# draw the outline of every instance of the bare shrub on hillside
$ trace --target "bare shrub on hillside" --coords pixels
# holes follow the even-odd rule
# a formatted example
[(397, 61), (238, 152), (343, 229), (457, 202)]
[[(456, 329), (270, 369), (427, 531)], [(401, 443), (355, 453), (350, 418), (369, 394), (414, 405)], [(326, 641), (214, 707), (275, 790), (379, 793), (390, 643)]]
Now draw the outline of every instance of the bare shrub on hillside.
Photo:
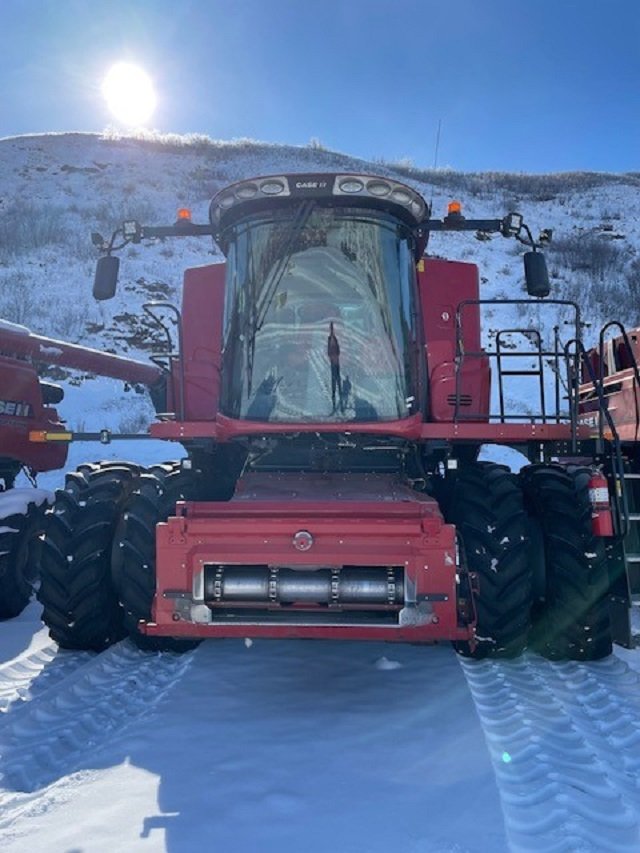
[(586, 300), (586, 306), (583, 310), (583, 315), (597, 324), (612, 320), (619, 320), (628, 328), (634, 328), (640, 326), (640, 305), (639, 296), (640, 284), (636, 278), (635, 282), (628, 275), (608, 281), (599, 287), (591, 287), (587, 294)]
[(134, 410), (125, 415), (123, 415), (119, 422), (119, 431), (123, 433), (136, 434), (148, 431), (150, 416), (148, 410), (135, 410)]
[(311, 137), (307, 146), (313, 150), (320, 151), (326, 151), (327, 149), (325, 145), (321, 141), (318, 137)]
[(246, 152), (255, 150), (260, 152), (267, 148), (281, 148), (277, 143), (266, 143), (248, 138), (239, 138), (231, 140), (216, 140), (204, 134), (194, 133), (189, 134), (163, 133), (152, 130), (141, 130), (133, 132), (123, 133), (113, 128), (109, 128), (103, 133), (101, 138), (105, 144), (133, 145), (149, 149), (161, 149), (168, 152), (177, 153), (185, 152), (218, 155), (221, 151), (233, 150)]
[(2, 271), (0, 275), (0, 317), (10, 322), (30, 327), (45, 315), (46, 305), (44, 307), (41, 293), (35, 290), (32, 281), (25, 273), (16, 271)]
[(592, 232), (577, 231), (567, 236), (555, 238), (548, 248), (549, 257), (573, 271), (585, 271), (593, 281), (601, 280), (615, 276), (621, 276), (624, 272), (626, 257), (626, 252), (614, 243)]
[(517, 200), (525, 198), (537, 201), (549, 201), (555, 199), (561, 194), (588, 190), (608, 185), (625, 184), (640, 188), (640, 177), (637, 173), (615, 174), (584, 172), (558, 173), (534, 175), (529, 174), (494, 172), (477, 173), (471, 172), (461, 172), (450, 169), (419, 169), (402, 162), (391, 163), (380, 161), (399, 175), (452, 191), (474, 196), (486, 194), (507, 193)]
[(148, 198), (127, 196), (125, 193), (118, 197), (112, 192), (109, 197), (101, 202), (92, 210), (85, 213), (85, 217), (91, 224), (91, 231), (95, 228), (105, 230), (105, 237), (111, 237), (111, 231), (127, 220), (135, 220), (144, 224), (152, 223), (159, 218), (155, 207)]
[[(560, 259), (564, 252), (565, 270), (567, 266), (572, 271), (561, 276), (557, 268), (551, 272), (553, 278), (563, 278), (563, 283), (558, 286), (558, 296), (573, 300), (580, 305), (583, 317), (595, 327), (609, 320), (619, 320), (629, 328), (640, 326), (640, 258), (636, 257), (629, 262), (629, 253), (614, 244), (601, 240), (596, 241), (597, 235), (589, 235), (594, 239), (587, 240), (576, 234), (567, 247), (560, 246)], [(557, 240), (556, 249), (561, 242)], [(590, 266), (586, 265), (588, 257)]]
[(640, 326), (640, 257), (636, 257), (629, 265), (627, 273), (626, 279), (620, 289), (620, 293), (618, 299), (624, 323), (631, 327), (636, 327)]
[(87, 321), (93, 313), (93, 304), (85, 297), (76, 295), (75, 300), (65, 305), (64, 311), (50, 314), (48, 318), (49, 333), (54, 337), (73, 342), (77, 342), (87, 339)]
[[(325, 148), (321, 142), (312, 140), (308, 145), (299, 146), (260, 142), (249, 138), (239, 138), (228, 141), (217, 140), (201, 134), (180, 135), (176, 134), (164, 134), (154, 131), (143, 131), (132, 134), (123, 134), (114, 129), (109, 129), (101, 137), (103, 144), (112, 146), (133, 147), (172, 154), (197, 153), (206, 164), (233, 162), (235, 166), (246, 166), (246, 179), (255, 175), (254, 163), (246, 156), (250, 154), (262, 155), (269, 150), (285, 161), (289, 160), (296, 165), (290, 169), (294, 172), (306, 170), (306, 162), (313, 169), (322, 164), (329, 171), (340, 171), (350, 169), (371, 172), (371, 164), (364, 160)], [(236, 175), (236, 179), (242, 179), (243, 175)]]
[(0, 218), (0, 261), (5, 262), (26, 252), (46, 246), (64, 243), (70, 233), (65, 218), (64, 208), (49, 204), (36, 205), (28, 202), (18, 201), (5, 213)]

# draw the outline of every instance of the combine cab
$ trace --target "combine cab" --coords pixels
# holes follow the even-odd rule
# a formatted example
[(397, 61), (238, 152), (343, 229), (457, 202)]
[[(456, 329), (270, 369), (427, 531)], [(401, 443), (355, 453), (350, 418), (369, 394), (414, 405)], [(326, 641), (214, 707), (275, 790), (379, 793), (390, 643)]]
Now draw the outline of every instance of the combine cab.
[[(518, 655), (528, 645), (551, 658), (598, 659), (610, 653), (613, 634), (608, 607), (613, 574), (625, 569), (609, 558), (608, 544), (617, 542), (623, 525), (618, 501), (610, 505), (608, 480), (593, 504), (594, 484), (604, 473), (615, 486), (614, 443), (577, 424), (577, 368), (581, 320), (576, 304), (550, 299), (543, 254), (518, 213), (499, 219), (466, 220), (455, 203), (443, 220), (433, 219), (423, 197), (402, 183), (367, 175), (273, 175), (238, 183), (214, 196), (208, 225), (193, 225), (185, 211), (175, 225), (154, 228), (127, 221), (108, 242), (94, 235), (105, 254), (98, 263), (93, 295), (102, 300), (115, 294), (119, 261), (113, 253), (124, 245), (173, 236), (210, 235), (223, 250), (227, 262), (186, 270), (181, 310), (160, 302), (145, 306), (153, 315), (172, 310), (180, 334), (153, 361), (162, 365), (167, 392), (149, 436), (183, 444), (187, 458), (146, 470), (124, 465), (107, 473), (89, 466), (69, 476), (49, 515), (42, 551), (40, 598), (52, 636), (64, 647), (101, 649), (127, 633), (142, 647), (180, 649), (207, 637), (294, 637), (453, 643), (460, 653), (475, 658)], [(441, 231), (498, 233), (526, 244), (525, 275), (529, 297), (488, 303), (480, 297), (477, 266), (426, 256), (428, 238)], [(570, 317), (572, 341), (548, 343), (530, 323), (494, 333), (490, 349), (480, 343), (483, 315), (497, 307), (523, 317), (532, 305)], [(477, 459), (482, 444), (518, 447), (531, 462), (516, 476), (504, 465)], [(530, 383), (527, 405), (513, 405), (513, 389)]]

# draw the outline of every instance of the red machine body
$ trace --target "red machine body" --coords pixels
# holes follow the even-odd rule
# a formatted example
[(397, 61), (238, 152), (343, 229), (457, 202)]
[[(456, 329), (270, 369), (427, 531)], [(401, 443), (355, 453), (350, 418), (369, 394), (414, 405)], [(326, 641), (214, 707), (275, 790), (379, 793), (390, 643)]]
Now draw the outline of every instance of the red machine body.
[(55, 471), (65, 465), (68, 443), (59, 441), (37, 442), (30, 440), (30, 434), (36, 432), (53, 434), (66, 432), (55, 405), (63, 400), (63, 388), (39, 379), (38, 365), (60, 365), (151, 386), (156, 385), (161, 377), (161, 370), (152, 365), (33, 334), (27, 328), (2, 321), (0, 325), (0, 441), (0, 476), (10, 483), (20, 467), (26, 466), (35, 472)]
[(457, 549), (454, 526), (445, 524), (435, 499), (414, 493), (385, 476), (287, 475), (260, 474), (241, 478), (230, 502), (179, 503), (176, 516), (157, 526), (157, 585), (153, 622), (143, 629), (150, 635), (199, 636), (250, 636), (396, 640), (400, 641), (471, 640), (474, 621), (460, 622), (456, 584)]
[(64, 427), (55, 408), (44, 404), (42, 388), (35, 368), (30, 364), (0, 354), (0, 386), (3, 398), (0, 402), (0, 455), (4, 461), (0, 465), (8, 471), (24, 464), (37, 471), (48, 471), (64, 467), (67, 455), (67, 445), (51, 443), (35, 444), (29, 441), (30, 430), (42, 430), (51, 432), (62, 431)]
[[(229, 502), (179, 502), (176, 515), (156, 527), (156, 589), (152, 619), (139, 625), (144, 635), (183, 637), (293, 637), (430, 642), (442, 640), (474, 642), (475, 621), (471, 592), (460, 595), (454, 525), (445, 523), (436, 500), (380, 475), (280, 475), (261, 473), (241, 478)], [(349, 432), (419, 441), (457, 437), (472, 442), (487, 440), (508, 443), (571, 438), (568, 424), (489, 424), (491, 371), (481, 346), (478, 267), (474, 264), (427, 258), (418, 263), (417, 277), (422, 313), (422, 333), (429, 388), (429, 413), (382, 423), (349, 424)], [(182, 399), (183, 416), (157, 422), (149, 427), (152, 437), (183, 441), (210, 440), (223, 444), (246, 438), (281, 434), (282, 425), (229, 418), (219, 412), (226, 266), (224, 262), (185, 271), (182, 307), (182, 364), (174, 363), (171, 399), (178, 411)], [(331, 570), (348, 574), (351, 565), (359, 572), (373, 572), (366, 582), (382, 589), (390, 562), (397, 566), (396, 588), (413, 589), (414, 600), (363, 606), (330, 600)], [(310, 602), (269, 600), (269, 583), (276, 592), (280, 576), (289, 571), (288, 582), (321, 567), (325, 574), (312, 593), (319, 600)], [(206, 584), (223, 590), (226, 577), (240, 585), (239, 573), (253, 578), (253, 601), (246, 587), (237, 599), (205, 597)], [(309, 531), (314, 544), (306, 553), (295, 549), (296, 534)], [(317, 433), (318, 424), (287, 424), (287, 431), (303, 434)], [(344, 434), (345, 424), (322, 424), (323, 433)], [(476, 356), (462, 360), (460, 350)]]
[[(457, 586), (455, 527), (444, 523), (437, 501), (382, 475), (279, 475), (264, 473), (241, 477), (229, 502), (186, 502), (178, 504), (176, 516), (156, 527), (157, 585), (152, 621), (140, 627), (149, 636), (233, 637), (237, 636), (292, 637), (431, 642), (438, 640), (473, 640), (475, 621), (467, 612), (463, 623)], [(184, 400), (184, 418), (154, 423), (149, 430), (154, 437), (179, 439), (212, 438), (224, 443), (243, 436), (282, 432), (278, 425), (233, 420), (219, 413), (225, 263), (185, 271), (182, 308), (182, 365), (174, 365), (172, 399), (177, 407)], [(452, 421), (455, 408), (456, 303), (451, 298), (454, 286), (457, 301), (478, 299), (478, 273), (475, 265), (427, 259), (418, 268), (420, 295), (435, 308), (424, 316), (434, 421)], [(488, 421), (490, 374), (488, 360), (470, 363), (462, 378), (465, 400)], [(424, 425), (421, 415), (399, 421), (350, 426), (351, 431), (419, 438)], [(365, 584), (374, 589), (369, 602), (348, 602), (339, 590), (351, 566), (354, 583), (366, 575)], [(317, 582), (304, 594), (318, 601), (286, 601), (287, 588), (312, 571)], [(471, 351), (480, 351), (479, 318), (477, 308), (464, 345)], [(243, 573), (244, 589), (216, 600), (206, 589), (228, 585), (242, 587), (238, 572)], [(312, 543), (307, 551), (296, 549), (296, 534), (309, 531)], [(390, 589), (413, 591), (411, 600), (386, 600)], [(293, 427), (296, 431), (317, 432), (317, 426), (301, 423)], [(325, 424), (322, 431), (344, 432), (344, 425)], [(285, 601), (278, 600), (278, 588), (285, 576)], [(253, 601), (246, 577), (252, 578)], [(469, 599), (462, 606), (472, 608)]]
[[(619, 442), (624, 469), (622, 480), (617, 489), (619, 496), (623, 496), (627, 510), (627, 528), (623, 543), (624, 558), (627, 568), (620, 597), (640, 597), (640, 373), (637, 365), (640, 354), (640, 329), (626, 330), (620, 322), (612, 321), (604, 326), (600, 334), (598, 345), (585, 352), (582, 361), (582, 383), (579, 389), (579, 423), (596, 435)], [(611, 498), (611, 488), (605, 495), (602, 475), (596, 471), (598, 491), (592, 490), (593, 519), (594, 529), (604, 536), (611, 536), (613, 525), (606, 504), (606, 498)], [(609, 338), (606, 332), (614, 332)]]
[[(482, 338), (478, 268), (474, 265), (424, 255), (431, 231), (467, 231), (515, 237), (532, 249), (523, 256), (527, 294), (548, 297), (550, 285), (539, 247), (518, 213), (496, 220), (465, 220), (457, 203), (443, 220), (434, 220), (420, 193), (385, 176), (293, 173), (245, 180), (219, 191), (210, 204), (210, 225), (193, 225), (183, 217), (173, 226), (148, 227), (126, 221), (103, 246), (94, 284), (95, 298), (111, 299), (117, 286), (118, 260), (110, 253), (130, 243), (173, 236), (212, 235), (227, 261), (185, 271), (177, 340), (153, 359), (163, 364), (168, 393), (149, 436), (183, 444), (187, 458), (148, 470), (108, 463), (78, 474), (86, 489), (77, 500), (76, 523), (92, 531), (92, 505), (109, 514), (113, 547), (100, 546), (100, 585), (87, 573), (82, 604), (78, 577), (65, 600), (60, 594), (69, 563), (83, 565), (75, 536), (64, 544), (67, 562), (54, 559), (59, 550), (45, 548), (40, 596), (53, 637), (73, 648), (103, 649), (126, 631), (142, 646), (161, 648), (206, 637), (295, 637), (424, 642), (453, 641), (462, 654), (515, 656), (527, 645), (534, 607), (534, 565), (529, 552), (534, 533), (545, 545), (545, 560), (554, 560), (552, 520), (544, 512), (545, 501), (559, 499), (580, 547), (567, 546), (587, 587), (579, 596), (589, 611), (562, 618), (549, 656), (588, 659), (607, 655), (612, 640), (600, 611), (608, 584), (590, 580), (608, 569), (599, 544), (588, 539), (608, 535), (604, 507), (599, 507), (594, 529), (582, 530), (588, 502), (584, 468), (558, 464), (560, 456), (594, 465), (608, 453), (588, 425), (577, 426), (570, 346), (567, 358), (569, 406), (562, 408), (561, 371), (567, 350), (557, 339), (550, 353), (538, 329), (507, 329)], [(532, 463), (519, 479), (505, 466), (477, 460), (483, 443), (518, 446)], [(527, 399), (521, 411), (506, 411), (503, 379), (533, 375), (539, 391), (540, 412)], [(550, 621), (556, 620), (555, 602), (576, 598), (561, 586), (567, 574), (550, 566), (541, 599), (551, 603)], [(555, 410), (546, 409), (544, 370), (552, 362)], [(580, 338), (580, 309), (575, 303), (548, 300), (573, 314), (573, 336)], [(74, 611), (97, 612), (108, 601), (114, 606), (90, 624)], [(522, 352), (505, 337), (513, 332), (527, 341)], [(68, 512), (67, 496), (53, 512)], [(531, 302), (518, 296), (502, 303)]]
[[(572, 434), (569, 424), (545, 423), (489, 423), (491, 370), (488, 357), (482, 353), (480, 329), (479, 294), (478, 266), (468, 263), (426, 258), (419, 263), (417, 277), (422, 304), (430, 306), (422, 314), (424, 353), (429, 379), (429, 412), (427, 418), (421, 415), (383, 423), (349, 424), (349, 430), (355, 432), (390, 435), (417, 440), (455, 437), (463, 440), (484, 442), (519, 443), (535, 440), (568, 440)], [(222, 316), (224, 301), (226, 264), (220, 263), (185, 270), (181, 311), (183, 360), (172, 364), (172, 380), (168, 390), (169, 405), (179, 414), (180, 400), (185, 401), (182, 416), (152, 423), (150, 436), (160, 439), (184, 440), (206, 438), (224, 442), (243, 436), (282, 433), (280, 424), (234, 420), (219, 412), (222, 351)], [(293, 432), (317, 432), (319, 425), (300, 422), (287, 424), (287, 430)], [(464, 322), (461, 329), (462, 352), (472, 357), (460, 358), (456, 324), (461, 305)], [(322, 424), (322, 432), (343, 433), (345, 424)], [(585, 439), (592, 433), (586, 425), (578, 434)]]
[(619, 328), (620, 334), (607, 340), (603, 336), (599, 345), (585, 353), (582, 369), (582, 383), (580, 387), (580, 409), (579, 422), (595, 431), (601, 426), (605, 433), (610, 434), (610, 426), (606, 419), (601, 419), (599, 400), (594, 388), (594, 379), (602, 384), (602, 392), (606, 401), (606, 407), (619, 438), (626, 446), (627, 452), (632, 452), (640, 437), (638, 406), (639, 385), (637, 364), (640, 357), (640, 330), (626, 331), (617, 323), (607, 325)]

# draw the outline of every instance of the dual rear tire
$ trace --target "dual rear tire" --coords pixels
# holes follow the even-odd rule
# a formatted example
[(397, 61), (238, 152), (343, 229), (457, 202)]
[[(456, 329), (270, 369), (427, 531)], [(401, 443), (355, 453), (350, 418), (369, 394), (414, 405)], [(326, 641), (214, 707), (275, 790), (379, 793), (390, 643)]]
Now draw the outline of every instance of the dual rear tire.
[(446, 521), (456, 525), (461, 546), (462, 558), (479, 589), (476, 597), (476, 645), (463, 642), (455, 644), (457, 651), (464, 656), (479, 659), (490, 657), (515, 657), (525, 649), (530, 625), (532, 575), (528, 553), (528, 527), (522, 492), (514, 476), (507, 467), (488, 462), (477, 462), (461, 466), (442, 491), (441, 503)]
[(191, 476), (178, 467), (164, 466), (151, 473), (141, 474), (123, 507), (118, 523), (114, 532), (112, 552), (112, 569), (114, 581), (122, 607), (124, 628), (138, 647), (147, 650), (184, 652), (198, 645), (197, 641), (147, 636), (139, 631), (139, 620), (149, 620), (156, 587), (156, 525), (165, 520), (173, 513), (177, 501), (193, 499), (197, 492), (197, 484)]
[(534, 523), (538, 523), (542, 536), (546, 577), (543, 605), (534, 607), (534, 621), (529, 644), (535, 651), (552, 660), (592, 661), (607, 657), (612, 652), (612, 643), (608, 601), (609, 577), (605, 541), (593, 535), (588, 485), (590, 477), (590, 469), (579, 466), (567, 467), (555, 464), (527, 466), (520, 474), (527, 509)]
[[(460, 654), (477, 659), (489, 657), (511, 658), (520, 654), (526, 646), (552, 660), (596, 661), (611, 654), (612, 646), (608, 607), (609, 581), (604, 541), (592, 533), (588, 483), (591, 472), (585, 467), (548, 464), (526, 466), (517, 477), (505, 467), (486, 462), (464, 465), (444, 490), (441, 502), (446, 520), (457, 525), (467, 570), (477, 578), (476, 615), (476, 644), (460, 643), (455, 645)], [(537, 563), (542, 565), (543, 577), (534, 593), (534, 576)], [(541, 547), (544, 553), (542, 561), (536, 549)]]
[(47, 504), (44, 493), (30, 488), (13, 488), (0, 493), (0, 619), (9, 619), (18, 616), (28, 604), (34, 592), (34, 586), (37, 580), (37, 554), (39, 543), (39, 537), (43, 529)]
[(47, 520), (41, 551), (39, 600), (43, 606), (42, 618), (49, 628), (50, 635), (62, 648), (101, 651), (125, 636), (121, 607), (111, 574), (111, 553), (114, 531), (123, 504), (132, 488), (139, 469), (129, 465), (104, 463), (84, 466), (66, 477), (64, 490), (56, 491), (56, 500)]
[[(101, 463), (83, 466), (66, 477), (65, 489), (57, 492), (55, 503), (47, 518), (41, 550), (39, 600), (43, 606), (43, 620), (49, 628), (50, 635), (62, 648), (101, 651), (128, 635), (140, 648), (156, 650), (184, 650), (195, 645), (162, 638), (148, 638), (138, 630), (138, 619), (150, 617), (155, 584), (155, 524), (172, 513), (176, 500), (186, 498), (185, 489), (178, 486), (183, 477), (178, 466), (158, 466), (155, 474), (145, 472), (138, 466), (125, 463)], [(147, 507), (149, 494), (168, 496), (153, 512), (141, 512), (141, 507)], [(174, 484), (169, 497), (162, 483), (164, 477)]]

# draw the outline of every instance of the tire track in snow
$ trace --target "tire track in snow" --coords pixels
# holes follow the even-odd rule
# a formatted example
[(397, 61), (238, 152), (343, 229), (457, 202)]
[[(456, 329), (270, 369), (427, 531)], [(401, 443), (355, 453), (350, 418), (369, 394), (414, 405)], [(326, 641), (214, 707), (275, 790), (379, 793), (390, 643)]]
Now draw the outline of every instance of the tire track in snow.
[(496, 773), (509, 840), (515, 851), (544, 851), (550, 853), (573, 853), (577, 851), (637, 851), (640, 847), (640, 677), (615, 657), (594, 664), (554, 663), (530, 654), (516, 661), (461, 662), (480, 717)]
[(608, 771), (621, 793), (625, 802), (640, 816), (640, 676), (628, 668), (624, 662), (615, 657), (608, 660), (588, 665), (575, 663), (553, 665), (540, 675), (548, 689), (552, 690), (560, 703), (571, 713), (574, 725), (599, 760), (608, 766)]
[(89, 652), (74, 652), (61, 650), (52, 642), (33, 653), (23, 655), (7, 663), (0, 665), (0, 727), (3, 723), (3, 714), (9, 711), (16, 702), (24, 702), (34, 699), (69, 675), (93, 657)]
[(58, 799), (61, 793), (42, 789), (83, 766), (122, 729), (149, 713), (180, 678), (190, 663), (193, 653), (181, 655), (140, 652), (128, 642), (123, 642), (96, 656), (92, 656), (65, 678), (24, 705), (13, 705), (0, 730), (0, 831), (9, 828), (17, 819), (38, 812), (52, 799)]

